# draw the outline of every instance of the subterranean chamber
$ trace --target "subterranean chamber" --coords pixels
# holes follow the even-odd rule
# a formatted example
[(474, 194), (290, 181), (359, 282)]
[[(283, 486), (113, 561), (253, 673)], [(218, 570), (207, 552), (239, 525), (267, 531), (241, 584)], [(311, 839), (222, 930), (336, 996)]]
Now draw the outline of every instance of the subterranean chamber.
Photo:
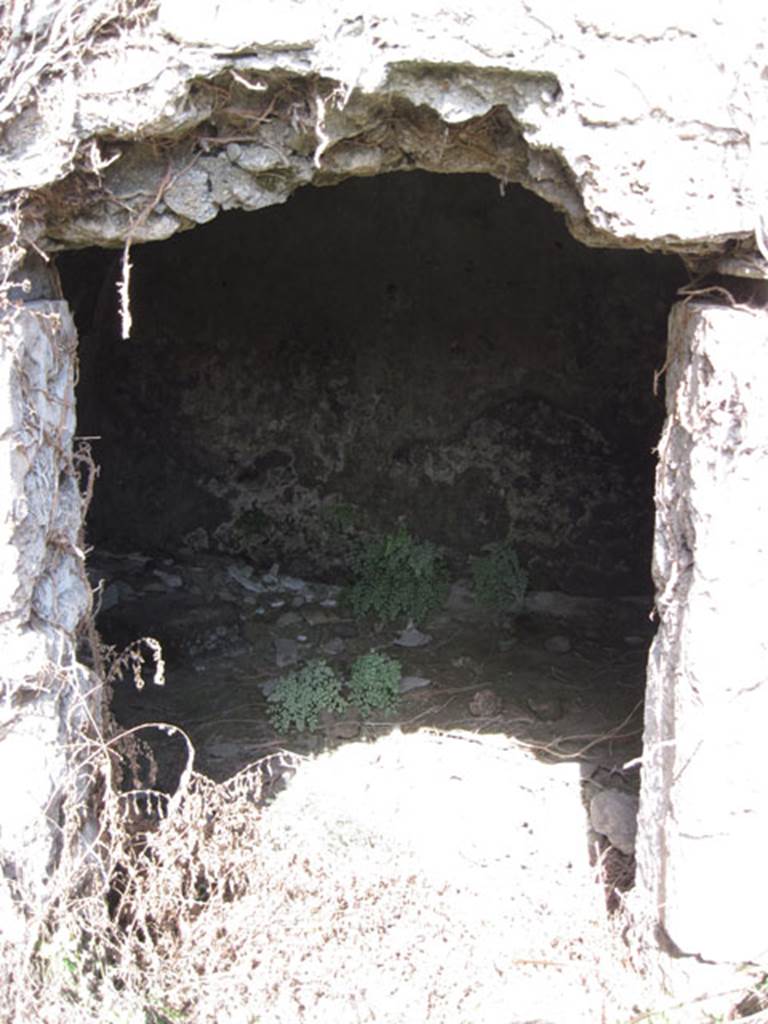
[[(280, 746), (304, 751), (401, 726), (503, 731), (541, 743), (552, 737), (599, 735), (629, 719), (604, 754), (613, 766), (639, 750), (643, 683), (652, 601), (653, 452), (664, 416), (653, 373), (663, 365), (667, 311), (685, 274), (677, 258), (640, 252), (591, 250), (575, 242), (547, 204), (517, 186), (503, 191), (491, 177), (411, 172), (299, 190), (284, 206), (231, 214), (168, 241), (134, 247), (132, 289), (133, 337), (121, 341), (115, 297), (121, 254), (103, 249), (63, 253), (58, 268), (80, 332), (79, 434), (89, 438), (100, 472), (87, 523), (90, 575), (98, 591), (98, 627), (105, 641), (118, 647), (146, 634), (161, 640), (167, 664), (167, 685), (137, 692), (127, 680), (114, 688), (114, 713), (125, 726), (159, 719), (183, 725), (195, 743), (198, 768), (219, 779)], [(319, 657), (344, 673), (358, 656), (383, 650), (401, 663), (403, 693), (395, 708), (371, 716), (327, 715), (315, 732), (283, 733), (269, 720), (267, 697), (278, 678)], [(385, 623), (352, 615), (342, 598), (361, 550), (398, 530), (437, 547), (450, 583), (447, 601), (409, 631), (407, 617)], [(484, 605), (472, 585), (472, 565), (504, 541), (513, 546), (528, 580), (523, 611)]]

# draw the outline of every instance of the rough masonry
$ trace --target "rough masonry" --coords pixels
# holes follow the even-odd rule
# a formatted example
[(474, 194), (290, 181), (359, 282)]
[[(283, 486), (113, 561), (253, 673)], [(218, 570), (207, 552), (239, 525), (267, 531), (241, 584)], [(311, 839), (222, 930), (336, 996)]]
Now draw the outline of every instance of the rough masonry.
[(256, 210), (282, 202), (298, 187), (404, 170), (480, 173), (525, 186), (565, 215), (571, 234), (585, 245), (648, 249), (682, 255), (695, 281), (670, 318), (666, 424), (659, 448), (655, 565), (659, 629), (650, 660), (638, 852), (640, 883), (634, 899), (648, 941), (679, 963), (759, 961), (765, 954), (765, 890), (760, 881), (768, 822), (768, 795), (759, 754), (768, 693), (762, 612), (768, 602), (768, 567), (765, 540), (768, 452), (765, 280), (766, 17), (714, 2), (624, 6), (593, 0), (573, 5), (500, 1), (409, 6), (267, 0), (259, 5), (161, 0), (156, 5), (70, 4), (28, 0), (4, 15), (0, 113), (0, 218), (2, 222), (2, 590), (3, 694), (0, 757), (7, 778), (25, 758), (25, 798), (0, 815), (0, 855), (10, 889), (42, 879), (56, 850), (57, 788), (72, 750), (65, 740), (80, 728), (56, 693), (61, 672), (78, 676), (73, 637), (89, 603), (76, 539), (81, 515), (72, 451), (74, 340), (70, 319), (44, 258), (58, 249), (99, 244), (123, 250), (124, 333), (129, 334), (130, 246), (193, 228), (230, 209)]

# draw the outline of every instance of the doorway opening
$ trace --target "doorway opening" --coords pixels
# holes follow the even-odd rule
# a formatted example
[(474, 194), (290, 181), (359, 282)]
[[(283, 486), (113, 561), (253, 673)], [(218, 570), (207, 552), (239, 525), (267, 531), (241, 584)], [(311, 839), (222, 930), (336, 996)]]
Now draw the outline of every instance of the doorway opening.
[[(645, 659), (650, 638), (653, 453), (664, 411), (652, 383), (664, 359), (666, 313), (685, 274), (677, 258), (639, 252), (592, 250), (577, 244), (547, 204), (518, 187), (503, 190), (490, 177), (410, 172), (301, 190), (283, 207), (229, 215), (169, 241), (137, 247), (133, 255), (133, 338), (121, 342), (114, 299), (120, 258), (104, 249), (61, 254), (60, 271), (80, 332), (79, 433), (91, 439), (100, 474), (88, 520), (89, 565), (100, 603), (98, 624), (106, 642), (119, 645), (148, 634), (164, 645), (168, 681), (164, 690), (116, 688), (113, 710), (125, 726), (161, 719), (183, 725), (196, 745), (198, 769), (219, 780), (280, 746), (304, 753), (403, 725), (507, 732), (556, 756), (584, 756), (595, 771), (615, 772), (640, 750)], [(373, 716), (331, 714), (316, 732), (277, 731), (267, 715), (276, 680), (319, 657), (345, 673), (356, 658), (375, 649), (401, 665), (403, 694), (394, 709)], [(342, 600), (361, 550), (398, 531), (440, 553), (449, 585), (447, 600), (422, 621), (357, 619)], [(515, 550), (528, 587), (523, 608), (484, 606), (472, 568), (505, 542)]]
[[(79, 433), (90, 439), (100, 472), (87, 524), (88, 566), (98, 597), (98, 631), (116, 650), (144, 635), (161, 641), (166, 664), (165, 687), (114, 685), (111, 710), (122, 728), (170, 722), (191, 738), (197, 771), (187, 813), (157, 841), (184, 852), (178, 882), (190, 923), (201, 909), (239, 938), (205, 945), (213, 963), (240, 962), (240, 949), (261, 943), (269, 993), (301, 962), (314, 965), (325, 949), (338, 958), (323, 983), (348, 977), (364, 946), (402, 921), (403, 931), (389, 969), (417, 962), (422, 942), (405, 906), (428, 925), (428, 955), (406, 997), (433, 999), (446, 965), (431, 958), (436, 948), (453, 950), (445, 1005), (490, 1019), (486, 1008), (507, 990), (486, 945), (489, 933), (503, 938), (513, 976), (522, 975), (531, 1015), (595, 1019), (602, 981), (582, 980), (576, 1014), (570, 975), (556, 985), (538, 970), (558, 944), (568, 962), (604, 941), (584, 844), (585, 804), (596, 848), (611, 852), (609, 892), (631, 885), (637, 773), (624, 768), (641, 753), (642, 707), (652, 603), (653, 454), (664, 412), (652, 382), (664, 359), (667, 311), (685, 275), (677, 259), (638, 252), (589, 250), (574, 242), (548, 205), (519, 188), (503, 190), (491, 178), (410, 172), (299, 191), (284, 208), (227, 214), (191, 233), (134, 249), (132, 340), (121, 341), (115, 299), (120, 257), (100, 249), (63, 253), (58, 264), (80, 333)], [(411, 567), (440, 560), (441, 596), (417, 611), (362, 615), (352, 596), (368, 552), (400, 550), (407, 546)], [(284, 751), (295, 761), (321, 752), (260, 819), (237, 787), (252, 766)], [(319, 666), (339, 682), (341, 699), (311, 721), (275, 714), (282, 686)], [(397, 668), (387, 705), (362, 707), (352, 699), (353, 672), (372, 652)], [(159, 789), (174, 793), (188, 752), (179, 734), (149, 730)], [(207, 867), (185, 857), (210, 832), (215, 855)], [(318, 894), (326, 922), (316, 947), (308, 920)], [(608, 790), (627, 813), (594, 814)], [(321, 1000), (313, 969), (296, 1000)], [(227, 835), (225, 856), (216, 846), (216, 820)], [(258, 899), (234, 901), (232, 885)]]

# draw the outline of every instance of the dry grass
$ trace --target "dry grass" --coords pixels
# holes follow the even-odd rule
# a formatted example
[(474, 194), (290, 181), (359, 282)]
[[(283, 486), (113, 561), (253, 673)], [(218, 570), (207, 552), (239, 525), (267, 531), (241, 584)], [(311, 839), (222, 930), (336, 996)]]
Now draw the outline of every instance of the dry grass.
[[(424, 730), (351, 745), (313, 759), (276, 754), (220, 785), (192, 771), (191, 757), (175, 795), (138, 788), (118, 795), (106, 786), (93, 859), (64, 858), (54, 882), (57, 896), (47, 916), (32, 921), (23, 960), (6, 957), (7, 982), (0, 997), (5, 1019), (56, 1024), (97, 1021), (113, 1024), (347, 1022), (443, 1022), (447, 1024), (623, 1024), (642, 1021), (665, 1024), (713, 1020), (693, 1005), (651, 1014), (644, 1007), (661, 1004), (659, 995), (645, 993), (618, 932), (621, 916), (607, 917), (604, 890), (591, 867), (576, 764), (544, 764), (508, 737)], [(115, 770), (115, 745), (94, 748), (91, 769)]]

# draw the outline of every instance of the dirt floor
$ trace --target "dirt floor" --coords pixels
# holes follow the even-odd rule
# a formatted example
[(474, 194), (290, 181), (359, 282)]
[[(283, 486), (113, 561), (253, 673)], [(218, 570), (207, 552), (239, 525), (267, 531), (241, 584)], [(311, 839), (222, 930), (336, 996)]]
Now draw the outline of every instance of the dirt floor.
[[(342, 610), (337, 588), (272, 574), (261, 575), (217, 559), (157, 563), (137, 553), (127, 560), (101, 553), (90, 566), (105, 606), (98, 623), (105, 639), (119, 645), (148, 632), (162, 640), (167, 658), (165, 685), (136, 689), (128, 677), (116, 682), (112, 709), (121, 728), (162, 721), (181, 727), (194, 745), (194, 769), (234, 793), (249, 764), (272, 754), (289, 769), (262, 813), (254, 855), (269, 881), (228, 908), (223, 948), (248, 949), (247, 961), (213, 954), (193, 1012), (181, 990), (164, 998), (184, 1020), (217, 1020), (222, 998), (242, 1005), (231, 1021), (427, 1021), (513, 1024), (618, 1023), (640, 1018), (640, 1008), (607, 984), (604, 970), (606, 907), (632, 880), (632, 856), (615, 851), (590, 825), (589, 799), (606, 788), (636, 794), (639, 771), (629, 764), (640, 755), (644, 669), (652, 628), (647, 601), (578, 599), (559, 594), (530, 594), (523, 614), (503, 620), (477, 608), (464, 584), (454, 585), (447, 606), (415, 630), (356, 621)], [(358, 654), (384, 651), (401, 662), (404, 691), (395, 710), (366, 717), (333, 716), (315, 733), (280, 735), (269, 725), (266, 696), (275, 680), (308, 658), (323, 657), (343, 671)], [(189, 761), (181, 737), (143, 729), (160, 766), (158, 787), (172, 793)], [(606, 853), (604, 885), (595, 885), (595, 857)]]
[[(529, 595), (523, 615), (502, 619), (474, 605), (467, 586), (454, 585), (446, 608), (421, 625), (422, 637), (403, 633), (403, 622), (390, 628), (371, 621), (356, 621), (338, 605), (338, 588), (275, 575), (251, 578), (239, 567), (217, 559), (158, 564), (140, 554), (124, 560), (103, 555), (92, 563), (92, 575), (104, 581), (102, 589), (130, 595), (103, 612), (98, 623), (106, 641), (121, 646), (143, 635), (156, 636), (163, 645), (167, 669), (163, 688), (149, 684), (138, 693), (128, 679), (115, 684), (113, 707), (118, 721), (128, 728), (149, 721), (167, 721), (183, 727), (196, 747), (196, 768), (216, 780), (224, 780), (252, 761), (281, 748), (310, 755), (350, 741), (371, 740), (398, 728), (408, 732), (422, 728), (502, 735), (523, 742), (553, 760), (578, 760), (588, 773), (608, 775), (617, 785), (631, 788), (638, 774), (621, 768), (640, 753), (645, 662), (653, 628), (649, 618), (650, 598), (605, 600), (542, 592)], [(309, 658), (322, 657), (343, 672), (358, 655), (380, 650), (399, 660), (407, 688), (394, 711), (361, 721), (327, 721), (319, 733), (278, 735), (266, 717), (269, 684)], [(157, 750), (170, 771), (173, 755)], [(240, 580), (263, 589), (260, 593), (244, 588)]]

